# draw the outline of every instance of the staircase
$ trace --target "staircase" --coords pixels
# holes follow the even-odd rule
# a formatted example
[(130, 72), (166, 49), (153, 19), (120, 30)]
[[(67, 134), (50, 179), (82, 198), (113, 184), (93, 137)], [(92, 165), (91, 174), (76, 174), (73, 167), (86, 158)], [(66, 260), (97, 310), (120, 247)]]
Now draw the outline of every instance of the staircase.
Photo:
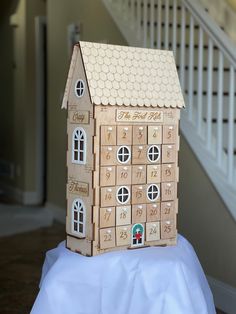
[(222, 30), (210, 17), (197, 0), (102, 0), (129, 45), (136, 46), (172, 50), (175, 56), (182, 89), (185, 95), (186, 109), (181, 112), (181, 131), (198, 158), (233, 217), (236, 219), (236, 113), (235, 105), (236, 95), (235, 79), (236, 59), (236, 47)]

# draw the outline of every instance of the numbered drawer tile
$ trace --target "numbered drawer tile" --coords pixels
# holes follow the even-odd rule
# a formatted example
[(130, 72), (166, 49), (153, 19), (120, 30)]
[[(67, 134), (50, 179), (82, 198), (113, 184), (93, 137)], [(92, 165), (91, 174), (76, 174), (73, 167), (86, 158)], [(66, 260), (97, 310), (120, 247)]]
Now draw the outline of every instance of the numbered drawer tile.
[(101, 145), (116, 145), (116, 126), (101, 126)]
[(132, 205), (132, 223), (145, 222), (146, 222), (146, 204), (141, 204), (137, 205)]
[(165, 183), (162, 183), (162, 190), (161, 197), (162, 201), (164, 201), (175, 200), (177, 192), (177, 186), (175, 182), (169, 182)]
[(124, 225), (131, 224), (131, 206), (117, 206), (116, 209), (116, 225)]
[(164, 182), (175, 181), (176, 177), (176, 164), (162, 164), (162, 182)]
[(125, 246), (130, 245), (131, 237), (131, 226), (120, 226), (116, 227), (116, 245), (119, 246)]
[(146, 241), (156, 241), (160, 240), (160, 222), (156, 221), (157, 222), (152, 222), (146, 223)]
[(151, 146), (147, 146), (147, 162), (150, 164), (157, 164), (161, 163), (161, 145), (149, 145)]
[(165, 221), (161, 221), (161, 239), (168, 239), (176, 237), (177, 233), (175, 220), (167, 220)]
[(142, 126), (138, 125), (140, 126), (133, 126), (133, 142), (134, 146), (136, 144), (146, 144), (147, 142), (147, 128), (146, 126)]
[(162, 126), (148, 126), (148, 144), (161, 144), (162, 142)]
[(147, 156), (146, 154), (147, 150), (147, 146), (145, 145), (136, 145), (132, 146), (132, 164), (146, 164), (147, 162)]
[(119, 185), (130, 185), (131, 183), (132, 175), (131, 170), (131, 166), (117, 166), (116, 171), (116, 184)]
[(161, 165), (147, 165), (147, 183), (160, 183), (161, 181)]
[(172, 143), (172, 144), (176, 143), (177, 139), (177, 126), (175, 125), (164, 125), (163, 128), (163, 144)]
[(117, 126), (117, 145), (131, 145), (132, 141), (132, 126), (125, 126), (121, 125), (123, 126)]
[(105, 167), (101, 167), (100, 170), (100, 186), (111, 186), (116, 184), (115, 181), (116, 179), (115, 166), (107, 166)]
[(101, 188), (101, 207), (106, 207), (115, 206), (116, 204), (116, 194), (115, 187), (105, 187)]
[(160, 184), (158, 183), (151, 183), (153, 184), (148, 184), (146, 188), (146, 202), (149, 203), (160, 202), (161, 190)]
[(100, 229), (100, 248), (103, 249), (111, 248), (115, 247), (115, 242), (116, 244), (115, 237), (115, 228), (107, 228), (103, 229)]
[(146, 166), (144, 165), (138, 165), (136, 166), (132, 166), (132, 184), (145, 184), (146, 182)]
[(177, 161), (177, 155), (176, 146), (174, 145), (162, 145), (162, 163), (172, 163)]
[(116, 156), (117, 160), (117, 164), (124, 164), (122, 165), (130, 164), (131, 162), (131, 147), (129, 146), (124, 145), (122, 146), (118, 146), (117, 148), (117, 152)]
[(101, 146), (101, 162), (100, 162), (102, 166), (107, 165), (115, 165), (117, 163), (116, 160), (116, 147), (114, 146)]
[(145, 203), (146, 199), (146, 189), (145, 185), (132, 185), (132, 204), (136, 204)]
[(115, 226), (115, 207), (109, 207), (105, 208), (100, 208), (100, 228), (110, 227)]
[(171, 201), (173, 202), (161, 202), (161, 220), (173, 220), (175, 218), (176, 214), (175, 206), (175, 202)]
[(157, 203), (153, 204), (148, 204), (146, 205), (147, 211), (147, 222), (151, 222), (160, 220), (161, 217), (160, 212), (160, 203)]

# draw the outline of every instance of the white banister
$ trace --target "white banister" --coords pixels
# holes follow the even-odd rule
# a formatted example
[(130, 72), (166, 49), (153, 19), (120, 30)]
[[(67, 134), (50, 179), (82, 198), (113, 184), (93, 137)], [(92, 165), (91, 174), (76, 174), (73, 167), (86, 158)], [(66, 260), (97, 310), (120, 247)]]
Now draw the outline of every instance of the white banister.
[(153, 48), (154, 46), (154, 11), (155, 13), (154, 4), (154, 0), (151, 0), (150, 3), (150, 47)]
[(185, 8), (183, 5), (181, 8), (181, 42), (180, 59), (180, 81), (182, 88), (183, 90), (184, 88), (185, 68), (185, 35), (186, 19), (186, 15)]
[(147, 0), (143, 0), (143, 46), (146, 47), (147, 47)]
[(189, 42), (189, 47), (190, 45), (189, 52), (189, 66), (188, 73), (189, 71), (188, 84), (188, 94), (189, 106), (188, 110), (189, 116), (189, 120), (192, 121), (193, 117), (193, 86), (194, 80), (193, 75), (193, 71), (194, 63), (193, 65), (194, 55), (194, 20), (192, 16), (190, 18), (190, 23)]
[(172, 30), (172, 49), (176, 59), (176, 17), (177, 11), (176, 13), (177, 9), (177, 0), (173, 0), (173, 10), (172, 15), (173, 13), (172, 27), (173, 25)]
[(202, 109), (203, 105), (202, 104), (202, 87), (203, 81), (202, 83), (203, 75), (203, 37), (204, 35), (201, 26), (199, 26), (199, 30), (198, 47), (198, 83), (197, 102), (197, 131), (198, 135), (202, 136), (202, 117), (203, 119), (202, 113)]
[(137, 8), (137, 17), (136, 21), (137, 33), (139, 40), (141, 36), (141, 2), (139, 1), (136, 2)]
[(157, 48), (160, 49), (161, 49), (161, 27), (162, 17), (161, 13), (162, 9), (162, 1), (160, 0), (158, 0), (158, 4), (157, 17)]
[(165, 44), (164, 46), (167, 51), (169, 47), (169, 0), (165, 0)]
[(223, 73), (224, 61), (222, 52), (220, 51), (219, 50), (218, 70), (218, 90), (217, 119), (217, 162), (220, 168), (222, 165), (223, 140), (222, 142), (223, 135)]
[(228, 180), (230, 184), (233, 183), (234, 171), (234, 121), (234, 106), (235, 82), (235, 71), (233, 65), (231, 65), (230, 68), (230, 75), (229, 96), (229, 104), (228, 125)]
[(212, 141), (212, 91), (213, 93), (212, 86), (212, 82), (213, 54), (213, 43), (211, 38), (209, 38), (208, 41), (208, 56), (207, 61), (208, 66), (207, 81), (207, 139), (207, 148), (210, 152), (211, 149)]

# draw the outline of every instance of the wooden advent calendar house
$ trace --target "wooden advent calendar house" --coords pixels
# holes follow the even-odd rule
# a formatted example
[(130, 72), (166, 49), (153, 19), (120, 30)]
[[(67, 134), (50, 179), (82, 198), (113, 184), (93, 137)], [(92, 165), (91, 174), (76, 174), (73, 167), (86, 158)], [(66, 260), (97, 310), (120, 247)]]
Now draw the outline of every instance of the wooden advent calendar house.
[(179, 172), (177, 163), (179, 144), (179, 128), (180, 108), (185, 107), (172, 52), (149, 49), (80, 42), (74, 47), (62, 108), (68, 108), (67, 130), (68, 138), (67, 165), (68, 169), (67, 196), (67, 219), (66, 223), (67, 239), (67, 247), (73, 251), (90, 256), (109, 251), (158, 245), (172, 245), (176, 243), (176, 217), (178, 210), (177, 185)]

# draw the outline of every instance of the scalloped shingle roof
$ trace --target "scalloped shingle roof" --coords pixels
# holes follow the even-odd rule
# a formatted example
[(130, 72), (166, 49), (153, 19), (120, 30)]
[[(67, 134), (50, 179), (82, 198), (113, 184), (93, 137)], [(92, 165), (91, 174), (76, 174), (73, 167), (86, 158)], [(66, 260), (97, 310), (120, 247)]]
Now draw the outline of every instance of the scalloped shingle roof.
[(115, 105), (157, 107), (165, 107), (180, 108), (184, 107), (184, 101), (175, 64), (173, 53), (168, 51), (153, 49), (130, 47), (86, 42), (79, 43), (83, 60), (89, 88), (92, 102), (97, 105)]

